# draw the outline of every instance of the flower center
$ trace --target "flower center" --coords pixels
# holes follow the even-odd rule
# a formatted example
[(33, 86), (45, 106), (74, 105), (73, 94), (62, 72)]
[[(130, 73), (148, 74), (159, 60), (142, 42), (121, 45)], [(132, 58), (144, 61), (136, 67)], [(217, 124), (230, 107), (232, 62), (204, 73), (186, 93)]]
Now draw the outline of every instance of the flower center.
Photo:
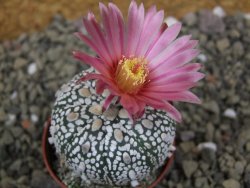
[(148, 74), (148, 70), (146, 66), (147, 63), (145, 59), (143, 58), (131, 58), (127, 59), (125, 58), (119, 61), (116, 72), (116, 76), (115, 78), (118, 86), (123, 92), (131, 94), (137, 93), (141, 87), (142, 87), (146, 80), (146, 78)]

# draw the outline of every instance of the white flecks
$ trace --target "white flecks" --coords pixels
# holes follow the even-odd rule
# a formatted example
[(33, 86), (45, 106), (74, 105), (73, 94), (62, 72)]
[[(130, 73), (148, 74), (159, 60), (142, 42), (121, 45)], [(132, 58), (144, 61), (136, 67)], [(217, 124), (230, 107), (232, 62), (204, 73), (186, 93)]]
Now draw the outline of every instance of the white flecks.
[(74, 121), (78, 119), (79, 115), (79, 114), (74, 112), (70, 112), (67, 116), (67, 120), (70, 121)]
[(221, 17), (225, 17), (226, 14), (224, 10), (221, 6), (216, 6), (215, 8), (214, 6), (213, 13), (213, 14), (217, 16), (223, 18)]
[(142, 120), (142, 124), (143, 124), (145, 128), (152, 129), (153, 127), (153, 122), (147, 119), (143, 119), (145, 120)]
[(200, 151), (207, 148), (213, 150), (213, 151), (217, 151), (217, 145), (215, 143), (211, 142), (203, 142), (205, 143), (200, 143), (197, 148), (199, 149), (197, 150), (201, 150)]
[(197, 57), (197, 59), (198, 59), (202, 62), (206, 62), (207, 60), (207, 56), (203, 54), (199, 54)]
[(147, 143), (143, 144), (147, 147), (145, 148), (151, 149), (151, 145)]
[(83, 125), (84, 123), (85, 122), (80, 119), (78, 119), (77, 121), (76, 119), (76, 123), (75, 121), (76, 125)]
[(118, 114), (119, 117), (122, 118), (129, 118), (128, 113), (123, 107), (122, 110), (121, 108)]
[(89, 152), (90, 148), (90, 142), (87, 142), (82, 145), (82, 150), (83, 154), (85, 154)]
[(87, 98), (85, 100), (85, 104), (88, 105), (92, 104), (91, 103), (91, 99)]
[(143, 134), (143, 129), (141, 125), (140, 124), (136, 124), (135, 126), (135, 130), (139, 132), (137, 133), (141, 134), (139, 135)]
[(74, 154), (78, 153), (80, 150), (80, 146), (79, 145), (77, 146), (76, 147), (72, 152)]
[(225, 110), (223, 114), (224, 116), (232, 119), (236, 119), (237, 115), (234, 109), (230, 108), (229, 108)]
[(131, 180), (131, 185), (132, 187), (136, 187), (140, 185), (140, 184), (137, 180), (133, 180), (132, 182)]
[(71, 89), (71, 87), (65, 84), (61, 87), (61, 91), (64, 92), (69, 92)]
[(168, 17), (163, 21), (166, 22), (168, 26), (174, 25), (174, 24), (178, 22), (178, 21), (175, 17), (171, 16)]
[(114, 130), (114, 135), (115, 139), (119, 142), (122, 142), (123, 140), (123, 134), (121, 130), (117, 129)]
[(100, 105), (94, 105), (89, 108), (89, 112), (95, 115), (101, 115), (102, 113), (102, 106)]
[(123, 155), (123, 160), (125, 164), (130, 164), (131, 162), (131, 158), (127, 152), (124, 152)]
[(65, 132), (66, 134), (67, 130), (65, 126), (61, 126), (61, 130), (64, 134)]
[(53, 137), (49, 137), (48, 140), (50, 144), (53, 144), (54, 142), (54, 138)]
[(86, 97), (92, 96), (91, 95), (91, 94), (88, 88), (81, 88), (78, 92), (81, 96)]
[(161, 135), (161, 139), (164, 141), (168, 140), (167, 139), (167, 134), (166, 133), (162, 133)]
[(65, 138), (67, 138), (71, 136), (72, 134), (73, 133), (69, 133), (69, 132), (65, 134)]
[(132, 180), (136, 179), (136, 174), (134, 170), (130, 170), (128, 174), (130, 179)]
[(91, 126), (92, 130), (92, 131), (96, 131), (100, 129), (102, 125), (102, 120), (100, 119), (95, 119), (92, 124), (92, 128)]
[(84, 162), (80, 162), (79, 167), (80, 170), (83, 171), (85, 170), (85, 166)]
[(34, 74), (37, 70), (37, 66), (36, 63), (32, 63), (28, 66), (28, 70), (27, 71), (29, 75), (30, 75)]

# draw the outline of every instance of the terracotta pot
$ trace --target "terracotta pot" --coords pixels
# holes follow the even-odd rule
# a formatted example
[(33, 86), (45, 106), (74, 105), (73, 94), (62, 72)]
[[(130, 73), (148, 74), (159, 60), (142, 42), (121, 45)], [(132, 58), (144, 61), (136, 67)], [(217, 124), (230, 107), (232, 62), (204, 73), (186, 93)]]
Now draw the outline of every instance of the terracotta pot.
[[(43, 159), (46, 167), (50, 175), (57, 183), (61, 188), (67, 188), (67, 187), (59, 178), (56, 174), (54, 169), (52, 169), (52, 163), (57, 159), (54, 148), (49, 144), (48, 140), (49, 134), (50, 136), (49, 130), (50, 124), (51, 126), (51, 122), (50, 118), (45, 122), (44, 127), (42, 139), (42, 149)], [(168, 172), (173, 162), (174, 156), (173, 154), (162, 169), (163, 169), (161, 173), (158, 177), (154, 182), (150, 184), (148, 188), (153, 188), (160, 183), (165, 176)]]

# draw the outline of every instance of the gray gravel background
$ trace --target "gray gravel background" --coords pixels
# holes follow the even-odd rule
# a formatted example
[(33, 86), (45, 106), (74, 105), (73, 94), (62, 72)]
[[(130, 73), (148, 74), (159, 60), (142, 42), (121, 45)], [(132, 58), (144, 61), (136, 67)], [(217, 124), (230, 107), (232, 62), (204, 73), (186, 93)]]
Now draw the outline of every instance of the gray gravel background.
[[(177, 105), (182, 112), (185, 121), (177, 127), (177, 150), (175, 154), (175, 162), (170, 173), (158, 187), (185, 188), (199, 187), (204, 188), (250, 188), (250, 73), (250, 19), (246, 19), (243, 14), (239, 13), (233, 16), (227, 16), (223, 18), (218, 17), (207, 11), (201, 11), (197, 13), (190, 13), (183, 20), (183, 33), (191, 33), (195, 39), (200, 40), (201, 55), (196, 59), (204, 65), (202, 72), (206, 72), (206, 78), (199, 83), (199, 87), (194, 90), (203, 101), (203, 104), (199, 106), (181, 103)], [(79, 21), (70, 22), (57, 15), (47, 29), (41, 32), (28, 35), (24, 34), (15, 40), (0, 42), (0, 187), (5, 188), (52, 188), (57, 187), (49, 177), (44, 166), (41, 155), (41, 137), (44, 123), (50, 114), (54, 99), (54, 94), (61, 84), (69, 80), (77, 73), (86, 67), (72, 58), (71, 51), (75, 49), (89, 50), (81, 42), (74, 38), (73, 33), (80, 29)]]

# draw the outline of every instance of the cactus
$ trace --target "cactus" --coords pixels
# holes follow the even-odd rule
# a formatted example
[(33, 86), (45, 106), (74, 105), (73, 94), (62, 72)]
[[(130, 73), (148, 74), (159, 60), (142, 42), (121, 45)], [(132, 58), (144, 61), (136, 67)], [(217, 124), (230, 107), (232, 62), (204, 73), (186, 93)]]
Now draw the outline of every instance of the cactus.
[(81, 178), (82, 184), (88, 185), (119, 186), (130, 186), (134, 187), (151, 181), (158, 168), (162, 166), (171, 155), (174, 149), (173, 142), (175, 135), (175, 121), (166, 115), (166, 112), (147, 107), (143, 116), (135, 122), (131, 121), (125, 109), (118, 104), (114, 103), (106, 110), (102, 109), (103, 102), (107, 94), (107, 90), (101, 95), (97, 95), (95, 91), (95, 81), (89, 81), (77, 83), (77, 80), (88, 73), (93, 72), (92, 67), (74, 77), (70, 82), (62, 86), (60, 90), (56, 93), (56, 100), (53, 111), (50, 130), (51, 136), (49, 139), (50, 143), (54, 145), (57, 153), (61, 159), (65, 161), (67, 167), (77, 176)]

